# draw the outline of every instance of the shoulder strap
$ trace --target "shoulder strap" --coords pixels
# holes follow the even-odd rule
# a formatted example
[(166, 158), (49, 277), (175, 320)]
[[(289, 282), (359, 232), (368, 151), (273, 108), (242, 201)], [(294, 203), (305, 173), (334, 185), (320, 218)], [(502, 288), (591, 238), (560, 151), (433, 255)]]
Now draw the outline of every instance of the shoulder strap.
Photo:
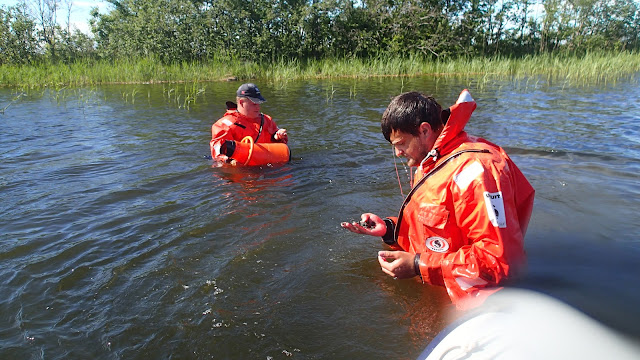
[(400, 226), (403, 216), (404, 210), (412, 196), (414, 195), (417, 189), (425, 183), (428, 178), (441, 169), (448, 163), (453, 159), (465, 153), (490, 153), (490, 151), (486, 149), (467, 149), (455, 153), (443, 160), (438, 164), (430, 171), (423, 175), (423, 176), (416, 184), (408, 194), (403, 203), (399, 212), (399, 215), (396, 224), (394, 234), (394, 238), (395, 242), (397, 242)]
[(261, 113), (261, 122), (258, 134), (255, 140), (256, 144), (257, 143), (263, 129), (264, 121), (264, 115), (265, 114)]

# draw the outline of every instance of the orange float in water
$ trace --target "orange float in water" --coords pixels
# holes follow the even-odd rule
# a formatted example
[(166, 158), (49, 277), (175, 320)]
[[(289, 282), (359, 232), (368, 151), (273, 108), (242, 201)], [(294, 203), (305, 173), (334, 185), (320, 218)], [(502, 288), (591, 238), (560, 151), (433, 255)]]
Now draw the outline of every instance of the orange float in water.
[(235, 142), (235, 146), (227, 147), (226, 151), (226, 155), (231, 158), (244, 165), (252, 166), (269, 164), (284, 163), (290, 161), (290, 151), (287, 145), (283, 143), (255, 143), (251, 137), (247, 136), (241, 142)]

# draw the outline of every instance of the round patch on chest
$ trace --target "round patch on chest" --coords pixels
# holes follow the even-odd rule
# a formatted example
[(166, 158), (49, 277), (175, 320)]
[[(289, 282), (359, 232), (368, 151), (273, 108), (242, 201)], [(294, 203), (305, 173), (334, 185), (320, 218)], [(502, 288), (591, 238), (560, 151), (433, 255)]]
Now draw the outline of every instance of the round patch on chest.
[(447, 251), (449, 248), (449, 244), (444, 238), (440, 237), (431, 237), (426, 240), (426, 247), (431, 250), (435, 252), (443, 253)]

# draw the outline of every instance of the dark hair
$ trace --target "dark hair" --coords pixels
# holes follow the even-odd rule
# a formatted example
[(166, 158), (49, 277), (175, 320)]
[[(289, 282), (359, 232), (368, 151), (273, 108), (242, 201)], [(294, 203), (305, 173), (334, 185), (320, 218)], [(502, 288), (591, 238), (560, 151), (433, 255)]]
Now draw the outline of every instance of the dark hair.
[(393, 130), (401, 131), (413, 135), (418, 135), (420, 123), (426, 122), (430, 124), (431, 128), (435, 131), (440, 130), (446, 122), (449, 115), (448, 111), (442, 111), (442, 107), (432, 96), (428, 96), (418, 92), (407, 92), (394, 97), (382, 116), (381, 125), (382, 132), (387, 141), (390, 141), (390, 135)]

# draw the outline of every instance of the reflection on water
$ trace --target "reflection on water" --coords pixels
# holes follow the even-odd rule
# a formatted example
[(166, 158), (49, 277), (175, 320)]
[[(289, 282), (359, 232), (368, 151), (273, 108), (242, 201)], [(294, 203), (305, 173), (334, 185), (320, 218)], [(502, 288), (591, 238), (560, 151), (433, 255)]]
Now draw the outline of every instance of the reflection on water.
[(229, 184), (237, 184), (249, 194), (254, 193), (258, 193), (268, 188), (285, 188), (293, 185), (293, 176), (287, 172), (291, 169), (289, 165), (277, 166), (279, 167), (267, 166), (263, 167), (259, 166), (254, 167), (232, 166), (216, 166), (211, 167), (213, 168), (213, 176), (224, 180)]
[[(537, 189), (536, 204), (526, 240), (530, 274), (518, 285), (550, 293), (617, 330), (640, 338), (637, 305), (640, 293), (636, 286), (640, 226), (636, 215), (640, 197), (640, 100), (635, 82), (609, 87), (578, 87), (481, 81), (474, 78), (404, 78), (324, 80), (259, 85), (268, 101), (261, 109), (288, 131), (293, 159), (283, 166), (259, 168), (215, 167), (207, 157), (211, 124), (221, 116), (238, 83), (204, 83), (204, 95), (187, 110), (166, 97), (163, 86), (108, 86), (59, 98), (48, 92), (23, 96), (1, 116), (0, 148), (0, 254), (1, 314), (6, 323), (0, 330), (0, 358), (160, 358), (169, 356), (180, 358), (414, 358), (446, 323), (445, 314), (452, 307), (443, 289), (424, 286), (416, 281), (394, 281), (379, 270), (376, 255), (382, 243), (344, 231), (339, 224), (366, 211), (395, 216), (402, 201), (397, 177), (406, 189), (407, 175), (399, 162), (397, 176), (392, 151), (380, 133), (379, 120), (392, 95), (415, 89), (434, 94), (444, 105), (452, 104), (462, 88), (469, 88), (479, 105), (466, 130), (503, 146)], [(0, 90), (0, 106), (12, 100), (11, 90)]]

